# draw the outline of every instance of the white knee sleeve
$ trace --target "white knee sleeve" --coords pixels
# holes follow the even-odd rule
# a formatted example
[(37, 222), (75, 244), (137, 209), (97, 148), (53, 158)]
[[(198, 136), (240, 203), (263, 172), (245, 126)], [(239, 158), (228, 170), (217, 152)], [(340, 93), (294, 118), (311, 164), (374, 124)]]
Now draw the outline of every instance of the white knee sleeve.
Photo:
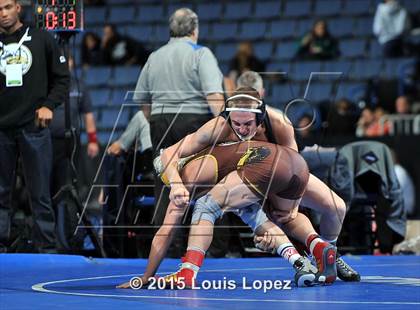
[(262, 209), (260, 205), (257, 203), (253, 204), (253, 205), (241, 208), (234, 212), (236, 214), (242, 219), (242, 221), (252, 228), (253, 231), (255, 232), (258, 227), (268, 221), (268, 219), (265, 213)]
[(198, 223), (201, 220), (205, 220), (210, 222), (214, 224), (215, 221), (222, 216), (223, 213), (219, 204), (215, 201), (211, 195), (207, 194), (196, 201), (192, 217), (192, 224)]

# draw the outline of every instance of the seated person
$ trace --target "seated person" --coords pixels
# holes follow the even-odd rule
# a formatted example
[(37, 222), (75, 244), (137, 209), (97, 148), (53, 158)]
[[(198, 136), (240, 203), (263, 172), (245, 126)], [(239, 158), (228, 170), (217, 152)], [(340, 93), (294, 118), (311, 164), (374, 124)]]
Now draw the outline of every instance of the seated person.
[(330, 35), (326, 21), (322, 20), (319, 20), (314, 23), (312, 30), (303, 37), (301, 41), (296, 55), (298, 58), (318, 60), (328, 60), (336, 58), (340, 55), (337, 40)]
[(241, 75), (245, 72), (250, 70), (258, 72), (262, 72), (265, 71), (265, 64), (259, 59), (257, 57), (254, 53), (252, 43), (247, 41), (245, 42), (241, 42), (238, 46), (236, 55), (231, 59), (229, 67), (229, 78), (234, 81)]
[(149, 122), (147, 120), (142, 111), (138, 111), (133, 117), (130, 121), (125, 131), (118, 140), (111, 144), (107, 151), (108, 154), (116, 156), (120, 155), (123, 151), (127, 152), (134, 144), (137, 140), (137, 147), (138, 151), (143, 152), (146, 150), (151, 149), (152, 145), (151, 143), (150, 128)]
[(99, 36), (92, 32), (86, 32), (83, 37), (81, 47), (81, 60), (83, 68), (87, 68), (91, 66), (98, 66), (102, 64), (101, 46), (101, 42)]
[(101, 43), (102, 51), (102, 58), (103, 64), (108, 65), (139, 65), (143, 66), (146, 62), (149, 54), (147, 50), (137, 41), (129, 37), (119, 34), (115, 26), (111, 24), (106, 24), (103, 29), (103, 35)]
[[(152, 151), (149, 124), (142, 111), (138, 111), (130, 121), (126, 129), (120, 137), (108, 147), (107, 152), (109, 156), (105, 156), (103, 174), (104, 180), (103, 184), (114, 185), (118, 186), (105, 186), (101, 189), (99, 200), (101, 204), (106, 206), (103, 210), (103, 224), (109, 226), (115, 226), (119, 220), (119, 224), (138, 224), (137, 220), (146, 223), (151, 216), (149, 210), (145, 211), (140, 219), (137, 218), (135, 208), (131, 208), (131, 203), (137, 196), (149, 196), (153, 195), (153, 189), (149, 186), (153, 182)], [(103, 241), (106, 246), (108, 256), (113, 257), (118, 257), (130, 255), (146, 255), (147, 249), (150, 245), (150, 240), (142, 240), (145, 244), (143, 248), (134, 251), (135, 247), (121, 247), (122, 239), (118, 234), (115, 227), (103, 228)], [(125, 235), (131, 234), (134, 230), (129, 229)]]

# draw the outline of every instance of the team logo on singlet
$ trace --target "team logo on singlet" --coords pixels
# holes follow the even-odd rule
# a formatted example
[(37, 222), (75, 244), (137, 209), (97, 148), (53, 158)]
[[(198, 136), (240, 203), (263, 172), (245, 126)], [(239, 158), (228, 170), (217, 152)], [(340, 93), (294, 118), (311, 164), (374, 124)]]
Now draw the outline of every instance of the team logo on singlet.
[(13, 64), (22, 64), (22, 75), (26, 74), (29, 70), (32, 64), (32, 54), (28, 47), (21, 45), (19, 49), (17, 49), (18, 45), (17, 43), (12, 43), (7, 45), (3, 45), (0, 51), (0, 70), (2, 74), (6, 75), (6, 65)]
[(268, 157), (271, 153), (270, 149), (262, 146), (260, 147), (253, 147), (249, 148), (245, 154), (242, 157), (238, 165), (241, 166), (248, 164), (251, 164), (263, 161), (264, 159)]

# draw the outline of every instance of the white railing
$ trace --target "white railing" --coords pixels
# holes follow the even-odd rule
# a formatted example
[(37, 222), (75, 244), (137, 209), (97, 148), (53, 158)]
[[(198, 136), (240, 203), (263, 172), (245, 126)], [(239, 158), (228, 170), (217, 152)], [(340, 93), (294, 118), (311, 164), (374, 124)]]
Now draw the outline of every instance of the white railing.
[(406, 114), (408, 115), (398, 114), (388, 114), (381, 117), (379, 121), (381, 135), (385, 135), (385, 126), (389, 127), (389, 135), (393, 136), (396, 135), (420, 135), (420, 114), (412, 115)]

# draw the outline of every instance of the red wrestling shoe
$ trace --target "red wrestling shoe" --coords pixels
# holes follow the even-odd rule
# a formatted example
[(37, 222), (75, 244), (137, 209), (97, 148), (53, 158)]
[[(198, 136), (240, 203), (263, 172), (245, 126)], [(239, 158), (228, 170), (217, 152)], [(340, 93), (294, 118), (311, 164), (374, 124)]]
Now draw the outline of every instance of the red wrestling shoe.
[(317, 234), (311, 234), (306, 241), (306, 244), (315, 259), (318, 270), (317, 277), (317, 281), (321, 284), (329, 284), (333, 283), (336, 279), (337, 275), (336, 262), (336, 247), (327, 242), (323, 241)]
[[(157, 279), (158, 282), (162, 279), (165, 283), (165, 289), (191, 289), (196, 287), (196, 281), (195, 272), (190, 266), (186, 266), (182, 264), (180, 269), (176, 272)], [(160, 284), (158, 283), (158, 287)]]
[(336, 247), (326, 242), (320, 242), (315, 245), (314, 251), (313, 249), (313, 254), (316, 260), (318, 270), (317, 277), (318, 282), (327, 284), (331, 284), (335, 281), (337, 276), (336, 263)]
[[(196, 287), (196, 277), (199, 270), (202, 264), (204, 257), (204, 252), (192, 250), (188, 250), (185, 256), (180, 259), (182, 263), (179, 270), (176, 272), (163, 277), (166, 285), (165, 288), (176, 289), (190, 289)], [(163, 281), (159, 279), (156, 281)]]

